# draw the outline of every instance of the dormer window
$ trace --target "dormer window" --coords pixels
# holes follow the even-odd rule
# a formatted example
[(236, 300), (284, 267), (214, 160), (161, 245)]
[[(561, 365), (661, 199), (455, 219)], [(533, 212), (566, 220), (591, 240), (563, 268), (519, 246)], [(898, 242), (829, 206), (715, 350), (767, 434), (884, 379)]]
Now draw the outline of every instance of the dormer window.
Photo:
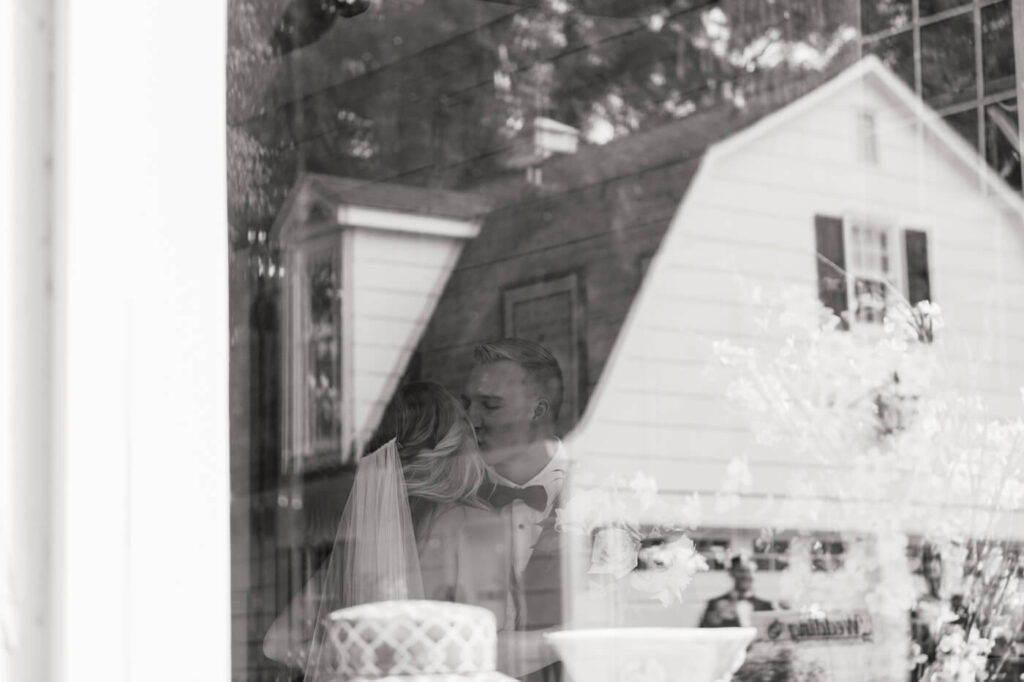
[(487, 211), (486, 203), (474, 195), (401, 185), (388, 185), (320, 175), (304, 175), (291, 194), (273, 230), (272, 239), (281, 250), (285, 266), (283, 332), (285, 366), (283, 471), (299, 471), (347, 464), (358, 458), (380, 419), (385, 405), (397, 386), (464, 243), (478, 234), (480, 216)]

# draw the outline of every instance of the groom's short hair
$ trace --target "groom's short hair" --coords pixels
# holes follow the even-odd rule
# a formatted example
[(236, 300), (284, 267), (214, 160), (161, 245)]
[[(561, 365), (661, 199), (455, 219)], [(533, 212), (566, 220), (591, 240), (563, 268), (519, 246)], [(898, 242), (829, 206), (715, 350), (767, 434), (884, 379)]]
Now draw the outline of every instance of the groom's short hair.
[(508, 338), (497, 341), (478, 345), (474, 350), (474, 365), (482, 365), (502, 361), (510, 361), (522, 367), (536, 386), (541, 396), (548, 401), (552, 421), (557, 420), (563, 399), (564, 390), (563, 377), (558, 361), (548, 349), (538, 343), (518, 338)]

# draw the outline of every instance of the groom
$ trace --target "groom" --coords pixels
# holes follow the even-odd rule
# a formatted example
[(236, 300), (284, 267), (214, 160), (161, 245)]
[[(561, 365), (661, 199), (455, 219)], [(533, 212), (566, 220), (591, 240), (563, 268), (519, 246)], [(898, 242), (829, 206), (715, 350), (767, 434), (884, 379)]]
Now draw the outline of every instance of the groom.
[(504, 639), (511, 644), (504, 653), (512, 670), (530, 674), (529, 681), (558, 679), (556, 658), (537, 631), (561, 625), (561, 577), (558, 534), (553, 529), (554, 513), (566, 479), (567, 459), (561, 443), (554, 433), (564, 391), (562, 374), (556, 358), (544, 347), (529, 341), (514, 338), (480, 345), (474, 351), (474, 363), (463, 393), (463, 401), (475, 429), (482, 455), (489, 468), (489, 480), (480, 492), (499, 513), (509, 544), (511, 593), (505, 622), (498, 625), (504, 632), (521, 631)]

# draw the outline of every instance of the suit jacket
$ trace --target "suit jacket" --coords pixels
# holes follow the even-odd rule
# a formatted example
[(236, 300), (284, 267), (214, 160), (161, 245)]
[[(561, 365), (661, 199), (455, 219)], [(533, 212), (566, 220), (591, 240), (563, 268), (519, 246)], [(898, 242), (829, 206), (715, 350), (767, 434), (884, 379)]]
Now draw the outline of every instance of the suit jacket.
[[(740, 623), (736, 605), (739, 600), (735, 592), (731, 591), (709, 601), (700, 622), (700, 627), (739, 627)], [(776, 608), (773, 603), (751, 595), (746, 600), (750, 602), (753, 611), (770, 611)]]
[(529, 561), (523, 573), (521, 586), (522, 596), (521, 603), (524, 611), (520, 619), (520, 628), (526, 630), (541, 630), (560, 625), (563, 621), (562, 598), (563, 592), (562, 577), (561, 534), (554, 529), (554, 516), (552, 515), (542, 525), (542, 531), (534, 547)]

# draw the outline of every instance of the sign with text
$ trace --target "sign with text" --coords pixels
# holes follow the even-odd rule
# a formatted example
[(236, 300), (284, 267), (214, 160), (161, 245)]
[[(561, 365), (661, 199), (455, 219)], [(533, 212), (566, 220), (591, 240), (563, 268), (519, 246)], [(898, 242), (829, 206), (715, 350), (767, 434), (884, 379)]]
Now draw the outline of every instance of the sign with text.
[(837, 611), (814, 614), (798, 611), (769, 611), (752, 613), (752, 625), (758, 629), (757, 641), (803, 644), (859, 643), (872, 641), (873, 628), (870, 616), (866, 611)]

